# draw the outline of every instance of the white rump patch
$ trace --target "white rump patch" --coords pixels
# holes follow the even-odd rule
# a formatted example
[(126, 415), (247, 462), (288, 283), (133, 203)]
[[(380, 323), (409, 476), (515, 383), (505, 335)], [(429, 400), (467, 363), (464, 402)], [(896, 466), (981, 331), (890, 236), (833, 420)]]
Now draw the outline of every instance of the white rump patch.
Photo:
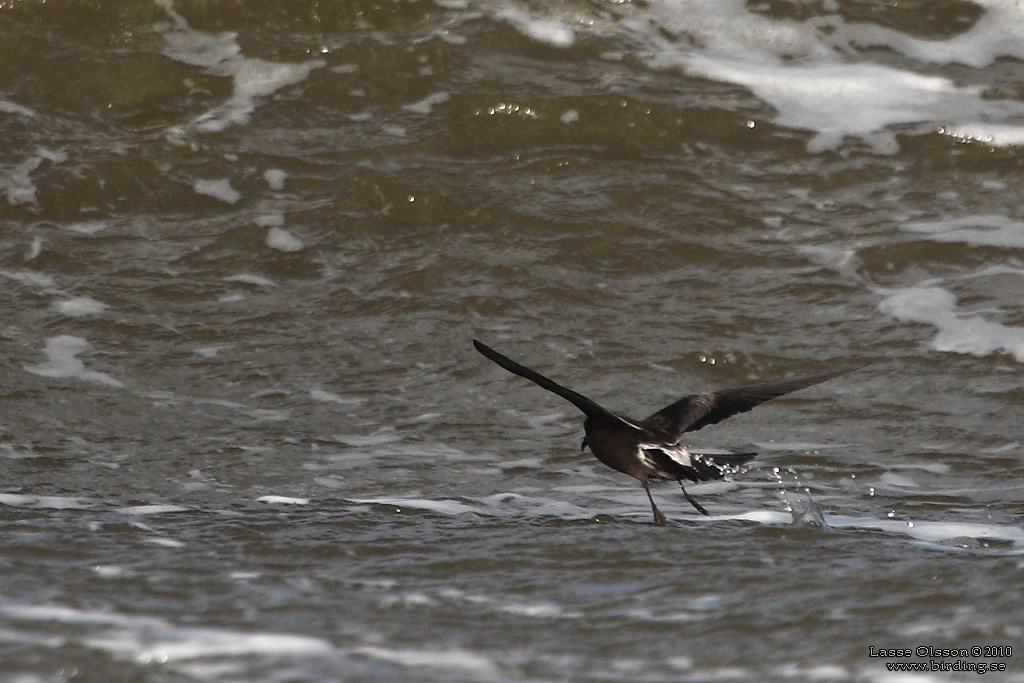
[(641, 457), (646, 465), (653, 469), (660, 469), (651, 459), (646, 452), (649, 450), (656, 450), (661, 452), (668, 456), (672, 461), (683, 467), (693, 467), (692, 460), (692, 456), (686, 448), (678, 445), (674, 446), (667, 446), (648, 444), (640, 444), (639, 449)]

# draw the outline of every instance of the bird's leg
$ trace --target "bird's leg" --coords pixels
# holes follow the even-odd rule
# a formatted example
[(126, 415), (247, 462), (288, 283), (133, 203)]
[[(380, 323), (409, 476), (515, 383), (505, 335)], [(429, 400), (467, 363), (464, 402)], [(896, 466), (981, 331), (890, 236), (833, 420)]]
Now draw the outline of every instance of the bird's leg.
[(678, 481), (678, 482), (685, 498), (689, 502), (702, 514), (709, 517), (709, 514), (704, 507), (699, 504), (690, 494), (686, 492), (681, 480)]
[(665, 525), (668, 521), (665, 515), (659, 510), (654, 501), (647, 482), (645, 481), (641, 481), (642, 485), (644, 488), (650, 501), (656, 525)]

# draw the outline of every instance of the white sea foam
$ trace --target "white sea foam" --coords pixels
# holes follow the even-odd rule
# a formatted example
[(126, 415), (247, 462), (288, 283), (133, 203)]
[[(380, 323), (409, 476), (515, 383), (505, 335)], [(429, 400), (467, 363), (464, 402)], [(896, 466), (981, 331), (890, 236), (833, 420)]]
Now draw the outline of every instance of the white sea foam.
[(220, 131), (232, 124), (247, 123), (256, 106), (255, 102), (256, 98), (269, 96), (280, 89), (304, 81), (313, 69), (322, 67), (327, 63), (322, 60), (314, 60), (297, 64), (283, 64), (239, 56), (227, 60), (216, 68), (209, 69), (213, 73), (232, 77), (234, 81), (234, 91), (232, 96), (227, 102), (196, 119), (193, 123), (198, 130), (208, 132)]
[(791, 524), (793, 520), (791, 513), (772, 510), (752, 510), (741, 513), (728, 515), (713, 515), (709, 519), (713, 520), (717, 519), (722, 520), (744, 520), (773, 525), (780, 524)]
[(96, 565), (91, 568), (94, 573), (101, 578), (115, 579), (131, 575), (133, 574), (127, 570), (122, 566), (116, 565)]
[(272, 227), (282, 227), (285, 223), (285, 215), (279, 212), (265, 212), (254, 217), (253, 221), (257, 226), (269, 228)]
[(145, 617), (117, 615), (107, 612), (79, 610), (74, 608), (55, 605), (0, 604), (0, 614), (17, 620), (35, 622), (54, 622), (68, 624), (78, 624), (87, 626), (104, 625), (122, 625), (128, 623), (133, 623), (144, 626), (162, 623), (160, 619)]
[[(848, 25), (837, 15), (811, 22), (778, 21), (732, 9), (729, 23), (716, 25), (706, 32), (712, 35), (711, 49), (695, 51), (685, 62), (687, 67), (710, 77), (742, 85), (778, 110), (777, 125), (816, 131), (811, 150), (834, 148), (846, 136), (860, 137), (880, 151), (895, 151), (895, 140), (884, 134), (894, 125), (921, 123), (929, 130), (968, 130), (992, 144), (1014, 143), (1024, 131), (1018, 122), (1024, 111), (1024, 103), (985, 97), (983, 85), (958, 86), (948, 78), (877, 64), (863, 58), (849, 59), (836, 49), (845, 40), (872, 44), (881, 36), (872, 25)], [(1020, 26), (1020, 11), (1007, 2), (986, 2), (984, 21), (977, 22), (970, 30), (951, 40), (895, 40), (896, 36), (910, 37), (885, 29), (889, 46), (914, 59), (928, 58), (941, 64), (950, 55), (966, 55), (990, 49), (990, 54), (976, 64), (988, 63), (998, 55), (1015, 56), (1024, 48), (1024, 40), (1018, 27), (1006, 40), (992, 41), (992, 26), (1009, 23)], [(756, 49), (746, 49), (744, 38), (749, 36)], [(665, 1), (679, 12), (682, 3)]]
[(146, 664), (157, 663), (164, 665), (196, 659), (251, 656), (265, 657), (325, 654), (332, 652), (334, 647), (322, 639), (281, 633), (259, 633), (237, 632), (220, 629), (177, 626), (161, 619), (141, 617), (117, 617), (112, 615), (106, 620), (100, 619), (99, 624), (112, 626), (116, 630), (90, 636), (84, 639), (84, 646), (109, 653), (118, 658)]
[(83, 499), (77, 497), (55, 496), (36, 496), (36, 507), (55, 509), (80, 509), (87, 506)]
[(508, 460), (500, 462), (497, 466), (503, 471), (519, 469), (537, 469), (535, 470), (545, 469), (546, 463), (543, 458), (535, 457), (527, 458), (509, 461)]
[(0, 100), (0, 112), (5, 113), (18, 115), (26, 117), (35, 117), (37, 114), (31, 109), (7, 100)]
[(438, 649), (428, 650), (394, 649), (377, 646), (355, 648), (354, 653), (397, 664), (404, 667), (417, 669), (422, 668), (452, 671), (470, 675), (479, 680), (496, 680), (500, 678), (500, 671), (494, 662), (486, 656), (463, 650), (446, 650)]
[(376, 431), (368, 435), (358, 435), (354, 434), (336, 435), (334, 438), (341, 442), (351, 446), (365, 447), (372, 446), (380, 446), (401, 441), (401, 437), (393, 427), (387, 427)]
[(52, 304), (53, 309), (59, 313), (71, 317), (84, 317), (92, 315), (98, 315), (106, 310), (109, 306), (90, 297), (84, 296), (79, 297), (74, 297), (58, 300)]
[(31, 156), (13, 167), (0, 167), (0, 191), (4, 192), (10, 205), (31, 204), (36, 203), (36, 188), (29, 175), (40, 166), (43, 160), (40, 156)]
[[(504, 493), (487, 497), (481, 501), (486, 507), (487, 513), (494, 515), (510, 515), (534, 517), (554, 517), (564, 519), (590, 519), (598, 512), (580, 506), (563, 499), (551, 498), (543, 496), (527, 496), (511, 493)], [(602, 513), (613, 515), (622, 514), (628, 514), (632, 509), (627, 506), (616, 507), (612, 506), (600, 509)], [(638, 507), (636, 511), (642, 511), (643, 507)]]
[(876, 529), (892, 533), (907, 535), (918, 540), (935, 543), (963, 538), (969, 538), (981, 541), (993, 539), (1011, 543), (1024, 553), (1024, 529), (1007, 525), (954, 522), (914, 521), (907, 521), (895, 519), (884, 519), (858, 518), (829, 515), (828, 522), (832, 528), (853, 528)]
[(251, 581), (260, 578), (263, 574), (257, 571), (233, 571), (228, 574), (229, 578), (236, 581)]
[(22, 494), (0, 494), (0, 504), (11, 506), (21, 506), (34, 503), (36, 499), (34, 496)]
[(230, 345), (213, 345), (209, 346), (198, 347), (192, 350), (194, 354), (203, 358), (210, 359), (216, 358), (224, 348), (230, 348)]
[(257, 498), (257, 501), (269, 504), (286, 505), (307, 505), (311, 501), (307, 498), (301, 498), (276, 495), (265, 495)]
[[(470, 514), (487, 517), (554, 517), (564, 519), (592, 519), (597, 512), (567, 502), (543, 497), (533, 497), (512, 493), (501, 493), (478, 500), (458, 501), (442, 499), (434, 500), (419, 498), (385, 497), (350, 499), (351, 503), (389, 505), (401, 509), (417, 509), (450, 516)], [(918, 541), (939, 544), (963, 538), (976, 539), (980, 544), (991, 538), (1012, 544), (1015, 552), (1024, 553), (1024, 529), (1011, 525), (932, 521), (912, 521), (893, 518), (882, 519), (822, 514), (824, 528), (875, 529), (908, 536)], [(685, 510), (666, 510), (672, 516), (685, 516), (692, 521), (703, 523), (740, 520), (769, 525), (793, 525), (794, 518), (791, 512), (769, 509), (749, 510), (732, 514), (722, 514), (705, 517), (695, 513), (687, 515)], [(617, 505), (614, 496), (602, 502), (600, 513), (616, 517), (649, 519), (649, 509), (638, 504), (636, 500), (622, 496), (623, 502)], [(575, 616), (556, 605), (526, 605), (504, 602), (496, 607), (501, 611), (543, 618)], [(914, 481), (894, 474), (889, 486), (918, 488)], [(693, 610), (708, 609), (710, 604), (694, 603)]]
[(689, 670), (693, 668), (693, 658), (686, 656), (672, 656), (666, 660), (666, 664), (670, 667), (677, 670)]
[(344, 477), (336, 476), (328, 476), (324, 477), (314, 477), (313, 482), (318, 485), (333, 490), (340, 490), (346, 487), (347, 485)]
[[(1024, 528), (1009, 525), (938, 521), (915, 521), (892, 518), (880, 519), (865, 517), (855, 517), (826, 514), (827, 527), (834, 529), (870, 529), (905, 535), (922, 542), (940, 543), (967, 538), (981, 542), (990, 539), (1011, 543), (1017, 552), (1024, 553)], [(789, 513), (771, 510), (754, 510), (732, 515), (716, 515), (699, 519), (708, 522), (718, 520), (745, 520), (770, 525), (787, 525), (792, 523), (792, 517)]]
[(508, 22), (524, 35), (536, 41), (560, 48), (566, 48), (572, 46), (575, 41), (575, 34), (572, 28), (560, 20), (534, 17), (516, 8), (506, 7), (498, 12), (497, 17)]
[(389, 505), (399, 508), (405, 508), (423, 510), (453, 516), (468, 513), (479, 513), (479, 508), (451, 500), (434, 500), (414, 498), (382, 497), (378, 498), (372, 498), (350, 499), (350, 503), (367, 504)]
[(241, 198), (241, 194), (232, 187), (229, 179), (203, 180), (196, 180), (193, 186), (196, 193), (213, 197), (230, 204), (237, 203)]
[(881, 311), (903, 321), (923, 323), (934, 327), (939, 331), (930, 344), (937, 351), (982, 355), (986, 355), (999, 351), (1011, 354), (1020, 362), (1024, 362), (1024, 329), (1005, 325), (987, 320), (980, 315), (959, 311), (955, 294), (935, 284), (924, 283), (916, 286), (888, 291), (887, 296), (879, 305)]
[(25, 506), (54, 509), (81, 509), (87, 507), (86, 503), (80, 498), (74, 497), (52, 496), (42, 496), (27, 494), (18, 494), (0, 493), (0, 504), (11, 506)]
[(839, 27), (844, 37), (861, 46), (872, 47), (888, 47), (915, 60), (937, 64), (960, 64), (977, 68), (989, 66), (1002, 56), (1024, 61), (1024, 6), (1015, 0), (975, 0), (972, 4), (984, 10), (967, 31), (941, 40), (917, 38), (890, 28), (869, 24), (853, 24)]
[(268, 232), (266, 242), (268, 247), (281, 251), (292, 253), (300, 251), (304, 248), (304, 243), (298, 238), (291, 233), (278, 227), (272, 227)]
[(270, 189), (279, 191), (284, 189), (285, 184), (288, 174), (286, 171), (278, 169), (269, 169), (263, 172), (263, 177)]
[(536, 40), (565, 48), (574, 42), (576, 31), (619, 32), (634, 43), (634, 50), (656, 68), (676, 68), (698, 76), (742, 86), (775, 109), (774, 124), (815, 133), (808, 145), (812, 152), (836, 148), (848, 137), (859, 138), (879, 153), (894, 153), (898, 148), (896, 129), (909, 134), (938, 132), (995, 146), (1024, 144), (1024, 102), (993, 98), (990, 91), (1001, 86), (994, 76), (971, 77), (966, 85), (925, 69), (879, 62), (870, 49), (886, 47), (908, 58), (908, 63), (959, 64), (981, 69), (1001, 58), (1024, 60), (1024, 11), (1014, 0), (979, 0), (981, 17), (961, 33), (948, 37), (922, 39), (878, 24), (848, 22), (827, 3), (808, 19), (776, 18), (758, 11), (742, 0), (649, 0), (645, 5), (622, 12), (614, 22), (592, 18), (569, 25), (568, 11), (552, 7), (530, 13), (503, 5), (494, 14)]
[(1022, 445), (1021, 442), (1014, 441), (996, 446), (981, 449), (980, 452), (987, 453), (1004, 453), (1020, 449)]
[[(312, 70), (325, 66), (326, 62), (318, 58), (300, 63), (279, 63), (243, 56), (235, 32), (212, 34), (192, 29), (182, 15), (174, 10), (172, 0), (153, 0), (166, 12), (173, 22), (171, 27), (160, 27), (166, 45), (162, 53), (169, 58), (188, 65), (202, 68), (211, 75), (233, 79), (232, 95), (221, 104), (195, 118), (187, 127), (201, 132), (218, 132), (230, 126), (247, 123), (255, 110), (257, 98), (270, 96), (282, 88), (305, 81)], [(182, 134), (187, 129), (179, 128), (170, 131), (172, 139)]]
[(425, 115), (431, 113), (436, 105), (444, 103), (450, 100), (450, 95), (446, 92), (441, 91), (430, 95), (415, 103), (403, 106), (406, 110)]
[(436, 600), (423, 593), (415, 592), (406, 592), (401, 594), (388, 596), (380, 600), (379, 605), (384, 608), (399, 607), (409, 607), (432, 606), (437, 604)]
[(328, 403), (336, 403), (342, 405), (357, 405), (365, 402), (365, 399), (357, 398), (345, 397), (333, 392), (327, 391), (321, 388), (315, 387), (309, 390), (310, 397), (316, 401)]
[(40, 157), (55, 164), (61, 164), (66, 162), (68, 157), (67, 153), (62, 151), (54, 151), (44, 148), (38, 148), (37, 153)]
[(63, 152), (56, 152), (42, 148), (38, 148), (36, 153), (26, 158), (21, 162), (12, 166), (0, 165), (0, 191), (5, 194), (10, 205), (35, 204), (37, 189), (31, 178), (31, 174), (35, 171), (46, 161), (56, 164), (63, 164), (67, 159), (67, 154)]
[(105, 373), (85, 369), (85, 365), (77, 356), (89, 348), (89, 344), (85, 339), (70, 335), (60, 335), (46, 340), (44, 352), (48, 359), (46, 363), (35, 365), (27, 365), (23, 367), (28, 372), (41, 376), (53, 378), (75, 378), (90, 382), (123, 389), (123, 383)]
[(41, 237), (37, 235), (33, 238), (24, 260), (31, 261), (38, 257), (42, 253), (43, 241)]
[(834, 149), (848, 136), (861, 138), (880, 153), (892, 153), (899, 151), (894, 137), (883, 133), (887, 128), (902, 124), (955, 122), (965, 116), (970, 120), (985, 116), (1024, 115), (1024, 104), (983, 100), (978, 87), (959, 87), (944, 77), (920, 75), (886, 66), (866, 63), (852, 64), (820, 64), (801, 66), (770, 64), (756, 65), (700, 56), (689, 61), (689, 69), (708, 77), (744, 86), (778, 111), (774, 123), (785, 127), (815, 131), (816, 135), (808, 145), (811, 152)]
[(130, 506), (117, 509), (119, 513), (132, 516), (139, 516), (160, 515), (187, 511), (189, 508), (183, 506), (171, 504), (151, 504), (147, 505)]
[(878, 479), (878, 485), (903, 489), (912, 488), (918, 488), (921, 486), (911, 478), (911, 477), (893, 472), (883, 472)]
[(50, 276), (29, 271), (14, 271), (0, 270), (0, 276), (7, 278), (19, 283), (45, 290), (49, 290), (55, 286), (55, 280)]
[(960, 243), (976, 246), (989, 246), (1015, 248), (1020, 249), (1024, 248), (1024, 222), (999, 214), (983, 214), (956, 218), (905, 222), (900, 225), (902, 229), (922, 235), (934, 241), (949, 243)]
[(108, 222), (103, 220), (91, 220), (89, 221), (79, 221), (63, 225), (63, 229), (82, 235), (94, 235), (110, 227)]
[(949, 464), (942, 462), (905, 462), (898, 465), (899, 469), (908, 470), (915, 470), (929, 472), (935, 474), (949, 474), (952, 469)]
[(568, 611), (556, 604), (552, 603), (514, 603), (499, 606), (499, 611), (518, 616), (522, 616), (539, 619), (574, 619), (581, 618), (583, 614), (577, 611)]
[(648, 609), (641, 609), (639, 608), (626, 611), (625, 616), (632, 620), (660, 624), (670, 624), (689, 623), (706, 620), (709, 615), (696, 612), (690, 612), (680, 611), (660, 614)]

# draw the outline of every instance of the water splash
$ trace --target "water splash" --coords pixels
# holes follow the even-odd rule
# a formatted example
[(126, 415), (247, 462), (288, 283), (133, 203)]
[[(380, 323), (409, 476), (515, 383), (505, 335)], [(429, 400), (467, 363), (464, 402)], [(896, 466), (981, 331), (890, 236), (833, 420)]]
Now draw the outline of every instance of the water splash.
[[(813, 500), (809, 487), (801, 483), (798, 475), (793, 468), (788, 468), (784, 471), (775, 466), (772, 470), (772, 475), (781, 488), (779, 494), (784, 506), (784, 509), (792, 515), (792, 525), (799, 526), (829, 528), (823, 512), (818, 504)], [(791, 483), (787, 487), (787, 479)]]

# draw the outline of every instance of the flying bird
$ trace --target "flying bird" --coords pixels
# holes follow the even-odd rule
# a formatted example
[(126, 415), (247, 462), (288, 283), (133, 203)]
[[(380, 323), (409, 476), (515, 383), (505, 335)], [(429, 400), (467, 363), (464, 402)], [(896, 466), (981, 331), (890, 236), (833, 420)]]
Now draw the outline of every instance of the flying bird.
[(723, 478), (754, 458), (757, 453), (715, 454), (696, 453), (679, 443), (683, 435), (720, 422), (734, 415), (748, 411), (767, 401), (826, 381), (850, 371), (845, 370), (795, 378), (775, 380), (687, 396), (641, 420), (636, 420), (607, 409), (590, 399), (520, 364), (474, 339), (473, 345), (484, 356), (510, 372), (525, 378), (571, 402), (586, 415), (581, 451), (589, 447), (596, 458), (609, 467), (637, 479), (643, 487), (651, 504), (655, 524), (664, 525), (668, 520), (655, 503), (648, 483), (653, 480), (675, 480), (680, 486), (684, 496), (702, 515), (710, 514), (685, 489), (683, 481), (697, 482)]

